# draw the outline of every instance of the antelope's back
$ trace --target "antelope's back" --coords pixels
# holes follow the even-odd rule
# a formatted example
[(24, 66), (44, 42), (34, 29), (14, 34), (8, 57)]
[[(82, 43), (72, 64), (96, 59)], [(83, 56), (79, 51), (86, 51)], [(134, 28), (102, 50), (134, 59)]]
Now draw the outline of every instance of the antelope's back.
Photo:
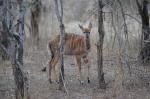
[(76, 34), (70, 33), (65, 33), (65, 38), (64, 51), (66, 55), (80, 55), (85, 52), (85, 42), (84, 37)]
[[(83, 36), (72, 33), (65, 33), (64, 36), (64, 54), (67, 55), (80, 55), (85, 52), (85, 41)], [(49, 42), (49, 46), (52, 46), (52, 49), (56, 51), (56, 50), (60, 50), (58, 48), (60, 39), (60, 35), (57, 35), (54, 39)]]

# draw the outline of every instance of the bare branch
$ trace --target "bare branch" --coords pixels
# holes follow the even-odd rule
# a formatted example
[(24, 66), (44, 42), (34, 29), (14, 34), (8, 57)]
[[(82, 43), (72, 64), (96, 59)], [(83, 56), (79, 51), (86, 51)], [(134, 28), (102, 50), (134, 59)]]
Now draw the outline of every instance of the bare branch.
[(142, 22), (133, 16), (129, 14), (123, 14), (130, 17), (138, 22), (138, 23), (142, 24)]
[(136, 0), (136, 1), (138, 8), (140, 14), (142, 14), (142, 7), (139, 2), (138, 0)]
[(6, 54), (5, 55), (9, 56), (9, 54), (6, 48), (5, 49), (5, 45), (4, 47), (3, 45), (0, 41), (0, 49), (3, 51), (1, 52)]

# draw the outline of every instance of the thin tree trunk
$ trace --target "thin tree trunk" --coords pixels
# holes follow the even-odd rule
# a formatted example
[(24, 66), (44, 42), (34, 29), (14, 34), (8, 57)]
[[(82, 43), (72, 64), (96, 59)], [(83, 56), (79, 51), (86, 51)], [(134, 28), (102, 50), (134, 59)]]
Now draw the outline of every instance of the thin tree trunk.
[[(0, 42), (7, 50), (8, 48), (9, 43), (7, 33), (3, 32), (5, 31), (0, 31)], [(2, 59), (4, 62), (7, 58), (8, 60), (7, 54), (5, 53), (2, 52), (4, 51), (0, 50), (0, 54), (2, 57)]]
[(101, 0), (98, 0), (98, 8), (99, 6), (98, 11), (98, 25), (99, 39), (97, 45), (97, 55), (98, 69), (98, 73), (99, 87), (102, 88), (106, 88), (105, 79), (104, 79), (103, 64), (103, 48), (104, 34), (103, 18), (103, 14), (102, 9), (103, 11), (103, 5)]
[(41, 11), (40, 12), (41, 8), (40, 9), (41, 5), (41, 0), (36, 0), (33, 5), (33, 7), (31, 7), (31, 26), (32, 34), (31, 32), (32, 36), (31, 36), (33, 41), (31, 42), (34, 44), (38, 46), (39, 44), (40, 37), (39, 36), (39, 22)]
[[(19, 13), (20, 11), (19, 15), (19, 19), (18, 28), (19, 26), (18, 30), (19, 29), (18, 33), (20, 38), (18, 41), (19, 47), (18, 45), (17, 52), (17, 57), (16, 62), (18, 61), (18, 63), (16, 63), (16, 66), (18, 65), (18, 68), (20, 65), (20, 71), (15, 72), (20, 76), (17, 76), (19, 77), (23, 77), (21, 78), (20, 78), (22, 82), (18, 84), (22, 86), (22, 89), (21, 87), (20, 92), (22, 92), (22, 97), (23, 99), (27, 99), (31, 98), (29, 96), (29, 92), (28, 88), (29, 90), (28, 81), (27, 75), (23, 70), (23, 57), (24, 49), (23, 45), (24, 39), (24, 20), (25, 12), (26, 8), (25, 10), (23, 3), (23, 0), (19, 0)], [(19, 62), (21, 64), (18, 64)], [(18, 79), (16, 81), (18, 82), (20, 81), (17, 81)], [(19, 74), (18, 73), (20, 73), (20, 75)], [(22, 84), (24, 85), (21, 85)]]
[[(123, 88), (122, 84), (123, 86), (124, 74), (123, 68), (121, 51), (122, 53), (121, 48), (121, 39), (120, 34), (122, 33), (117, 32), (116, 24), (113, 22), (116, 22), (117, 21), (118, 23), (118, 18), (116, 17), (112, 17), (112, 26), (114, 30), (116, 37), (116, 38), (118, 41), (118, 47), (119, 47), (117, 52), (118, 58), (117, 59), (117, 63), (118, 69), (116, 71), (114, 82), (113, 81), (112, 95), (114, 97), (118, 96), (119, 94), (123, 92)], [(113, 13), (115, 13), (114, 11)], [(115, 20), (116, 18), (117, 20)]]
[[(59, 0), (59, 3), (58, 0), (53, 0), (55, 1), (55, 5), (56, 13), (58, 20), (60, 24), (60, 67), (59, 71), (60, 69), (59, 74), (59, 85), (60, 83), (59, 88), (59, 89), (63, 89), (62, 88), (64, 85), (64, 31), (63, 16), (63, 0)], [(60, 11), (59, 8), (58, 3), (59, 5), (60, 3)]]
[[(1, 31), (0, 29), (0, 43), (7, 49), (8, 49), (9, 41), (8, 40), (8, 36), (6, 32), (4, 30), (3, 24), (1, 24), (0, 27)], [(1, 17), (0, 18), (2, 18), (4, 11), (3, 12), (4, 6), (4, 1), (2, 0), (0, 2), (1, 3), (0, 6), (0, 13), (1, 11), (0, 15)], [(7, 54), (2, 52), (4, 51), (2, 50), (0, 50), (0, 56), (1, 56), (3, 61), (7, 59), (8, 59)], [(1, 20), (0, 23), (2, 22)]]

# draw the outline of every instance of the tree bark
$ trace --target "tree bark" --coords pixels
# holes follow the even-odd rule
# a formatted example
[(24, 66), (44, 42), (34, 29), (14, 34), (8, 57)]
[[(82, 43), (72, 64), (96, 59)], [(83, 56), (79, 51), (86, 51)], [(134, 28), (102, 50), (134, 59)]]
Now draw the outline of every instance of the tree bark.
[(11, 1), (15, 2), (16, 0), (3, 0), (3, 14), (2, 19), (3, 29), (9, 39), (7, 40), (11, 43), (9, 45), (10, 49), (8, 52), (8, 49), (0, 43), (0, 48), (2, 48), (4, 52), (6, 52), (9, 57), (10, 58), (13, 70), (14, 79), (15, 83), (16, 99), (29, 99), (28, 86), (28, 81), (27, 76), (23, 70), (23, 45), (24, 27), (24, 22), (25, 8), (23, 4), (23, 0), (17, 0), (17, 7), (18, 5), (19, 7), (19, 16), (18, 23), (13, 26), (13, 18), (12, 18), (10, 13), (14, 13), (9, 11), (13, 11), (15, 10), (11, 8), (15, 8), (10, 1)]
[(149, 48), (150, 42), (150, 35), (149, 37), (150, 33), (149, 21), (148, 8), (148, 0), (143, 0), (142, 4), (140, 4), (138, 0), (136, 0), (136, 1), (138, 8), (139, 13), (141, 17), (142, 23), (142, 28), (141, 43), (141, 47), (140, 51), (139, 60), (141, 60), (141, 63), (146, 63), (150, 61), (150, 46)]
[[(8, 38), (7, 33), (3, 32), (5, 31), (0, 31), (0, 42), (7, 50), (8, 48), (9, 42)], [(2, 57), (3, 62), (4, 61), (8, 59), (7, 54), (5, 52), (4, 54), (2, 50), (0, 50), (0, 54)]]
[(32, 43), (37, 45), (38, 46), (40, 38), (39, 35), (39, 22), (41, 11), (41, 7), (40, 9), (41, 5), (41, 0), (36, 0), (31, 8), (31, 26), (32, 34), (31, 32), (32, 36), (31, 35), (32, 38), (30, 39), (33, 39)]
[(102, 12), (103, 8), (103, 5), (101, 0), (98, 0), (98, 8), (99, 6), (98, 11), (98, 25), (99, 39), (97, 43), (97, 55), (98, 69), (98, 73), (99, 87), (105, 89), (106, 87), (104, 76), (103, 67), (103, 48), (104, 34), (103, 18), (103, 10)]
[[(7, 49), (9, 44), (8, 39), (7, 33), (2, 29), (4, 28), (1, 20), (0, 22), (0, 43)], [(2, 0), (0, 0), (0, 19), (2, 19), (3, 13), (4, 1)], [(2, 50), (0, 50), (0, 56), (1, 56), (3, 61), (7, 59), (8, 59), (7, 54)]]
[(64, 85), (64, 31), (63, 16), (63, 0), (59, 0), (60, 4), (59, 2), (60, 6), (60, 10), (59, 11), (58, 0), (54, 0), (55, 2), (55, 7), (57, 18), (60, 24), (60, 52), (59, 50), (60, 56), (60, 67), (59, 71), (60, 69), (59, 74), (59, 85), (60, 83), (59, 88), (60, 89), (62, 89)]

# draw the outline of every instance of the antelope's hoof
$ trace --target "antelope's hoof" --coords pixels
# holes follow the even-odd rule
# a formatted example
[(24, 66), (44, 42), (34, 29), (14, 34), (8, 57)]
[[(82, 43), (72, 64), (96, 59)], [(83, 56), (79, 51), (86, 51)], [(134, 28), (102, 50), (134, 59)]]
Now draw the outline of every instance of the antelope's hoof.
[(50, 79), (49, 78), (49, 83), (52, 84), (52, 80)]
[(47, 71), (46, 70), (46, 67), (44, 67), (40, 70), (43, 72)]
[(59, 81), (57, 80), (55, 80), (56, 84), (59, 84)]
[(80, 81), (80, 84), (83, 85), (84, 83), (84, 81)]
[(82, 86), (84, 83), (83, 81), (80, 82)]
[(87, 80), (89, 84), (90, 82), (90, 80), (88, 76)]

